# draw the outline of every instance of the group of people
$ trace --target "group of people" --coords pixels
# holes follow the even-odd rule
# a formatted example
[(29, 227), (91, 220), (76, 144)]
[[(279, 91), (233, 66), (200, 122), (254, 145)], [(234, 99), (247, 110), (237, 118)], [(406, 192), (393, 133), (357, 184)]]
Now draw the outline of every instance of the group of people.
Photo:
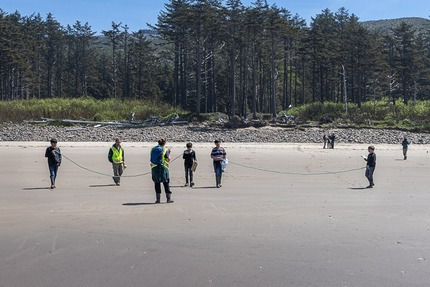
[[(158, 145), (152, 148), (150, 154), (151, 173), (156, 195), (156, 199), (155, 203), (161, 203), (161, 184), (163, 184), (166, 197), (168, 203), (173, 203), (171, 190), (169, 184), (170, 180), (169, 171), (170, 154), (171, 150), (165, 147), (167, 141), (163, 138), (158, 141)], [(108, 155), (108, 161), (112, 164), (113, 174), (113, 182), (119, 187), (122, 174), (126, 168), (124, 148), (121, 145), (121, 139), (116, 137), (115, 142), (109, 150)], [(51, 185), (51, 189), (55, 189), (55, 182), (57, 175), (58, 168), (61, 164), (61, 152), (57, 144), (57, 139), (51, 139), (51, 145), (46, 150), (45, 155), (48, 159), (48, 164), (50, 175)], [(221, 187), (222, 174), (225, 166), (221, 163), (226, 160), (226, 151), (221, 145), (221, 140), (214, 140), (215, 146), (212, 150), (210, 155), (213, 161), (217, 189)], [(184, 161), (185, 180), (186, 180), (185, 186), (194, 187), (193, 172), (196, 170), (197, 164), (196, 152), (192, 149), (192, 143), (188, 143), (182, 157)]]
[(334, 149), (335, 138), (336, 138), (334, 133), (332, 134), (327, 137), (327, 136), (325, 133), (323, 136), (323, 140), (324, 144), (323, 149), (329, 148)]
[[(151, 173), (156, 195), (156, 199), (155, 203), (161, 203), (161, 184), (163, 184), (166, 196), (167, 203), (173, 203), (171, 190), (169, 184), (170, 180), (169, 171), (170, 154), (171, 150), (165, 147), (167, 141), (163, 138), (158, 141), (158, 145), (151, 149), (150, 156)], [(124, 150), (121, 144), (121, 139), (116, 137), (115, 142), (109, 150), (108, 155), (108, 161), (111, 162), (113, 170), (113, 179), (115, 184), (119, 187), (121, 177), (126, 167)], [(62, 158), (60, 149), (57, 145), (57, 140), (53, 138), (50, 142), (51, 145), (45, 150), (45, 157), (47, 157), (51, 184), (50, 189), (56, 189), (55, 183), (58, 170), (61, 164)], [(225, 168), (226, 156), (226, 151), (221, 145), (221, 140), (214, 140), (215, 147), (212, 150), (210, 155), (213, 161), (216, 186), (218, 188), (222, 187), (222, 175)], [(197, 159), (195, 151), (192, 148), (192, 143), (188, 143), (182, 157), (184, 161), (185, 181), (185, 186), (194, 187), (193, 174), (197, 166)], [(370, 184), (365, 188), (372, 188), (375, 186), (373, 176), (376, 166), (375, 146), (368, 146), (368, 155), (362, 157), (367, 161), (365, 175)], [(411, 142), (405, 136), (402, 142), (404, 160), (407, 160), (407, 155), (408, 147)], [(327, 141), (331, 144), (331, 148), (334, 148), (335, 135), (333, 134), (328, 137), (324, 134), (324, 148), (326, 148)]]

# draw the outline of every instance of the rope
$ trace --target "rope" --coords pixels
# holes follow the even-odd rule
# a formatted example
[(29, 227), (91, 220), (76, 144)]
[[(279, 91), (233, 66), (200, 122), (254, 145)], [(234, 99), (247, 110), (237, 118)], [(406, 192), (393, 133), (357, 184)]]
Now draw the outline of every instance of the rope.
[[(266, 172), (279, 174), (290, 175), (314, 176), (321, 175), (331, 175), (336, 174), (347, 173), (360, 170), (365, 169), (365, 167), (351, 169), (339, 171), (332, 171), (320, 172), (310, 173), (290, 172), (278, 171), (249, 166), (235, 162), (229, 161), (230, 164), (236, 165), (244, 168), (256, 170)], [(112, 177), (112, 174), (103, 173), (98, 171), (87, 168), (74, 161), (63, 154), (62, 153), (62, 157), (63, 157), (75, 165), (84, 170), (97, 174), (105, 176)], [(123, 175), (120, 177), (128, 178), (145, 176), (151, 174), (151, 172), (146, 172), (146, 173), (131, 175)], [(169, 162), (172, 163), (182, 155), (181, 153)]]
[[(69, 158), (63, 154), (62, 153), (62, 157), (63, 157), (80, 168), (89, 172), (105, 176), (112, 177), (112, 174), (109, 174), (96, 171), (83, 166)], [(129, 178), (134, 177), (138, 177), (145, 176), (151, 174), (151, 172), (146, 172), (146, 173), (131, 175), (123, 175), (120, 177)], [(181, 154), (180, 154), (177, 156), (172, 160), (169, 162), (171, 163), (173, 162), (181, 156), (183, 155)]]
[(229, 163), (245, 168), (250, 169), (266, 172), (273, 173), (291, 175), (313, 176), (320, 175), (328, 175), (346, 173), (361, 170), (366, 168), (364, 167), (363, 167), (351, 169), (339, 171), (329, 172), (331, 171), (322, 172), (308, 173), (292, 172), (288, 172), (271, 170), (255, 167), (253, 167), (238, 163), (229, 161)]

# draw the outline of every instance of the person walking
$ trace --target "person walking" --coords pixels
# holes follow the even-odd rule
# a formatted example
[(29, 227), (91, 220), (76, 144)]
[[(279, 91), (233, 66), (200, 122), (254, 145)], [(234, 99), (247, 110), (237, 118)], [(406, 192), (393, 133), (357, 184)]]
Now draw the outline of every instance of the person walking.
[(115, 142), (109, 150), (108, 156), (108, 160), (112, 163), (113, 173), (114, 174), (113, 179), (116, 185), (119, 186), (120, 184), (120, 179), (122, 175), (125, 168), (126, 168), (125, 161), (124, 150), (121, 145), (121, 139), (116, 137)]
[(404, 136), (404, 138), (401, 144), (402, 144), (403, 148), (404, 161), (405, 160), (407, 160), (407, 157), (408, 147), (410, 143), (410, 140), (409, 142), (406, 136)]
[(192, 168), (195, 161), (196, 163), (196, 155), (194, 150), (192, 150), (192, 143), (187, 143), (186, 145), (187, 149), (183, 152), (184, 165), (186, 182), (185, 185), (186, 186), (190, 185), (188, 186), (192, 187), (194, 186), (193, 177), (193, 172)]
[(46, 148), (45, 155), (46, 159), (47, 157), (50, 176), (50, 178), (51, 184), (50, 189), (52, 189), (56, 188), (56, 179), (59, 166), (60, 167), (62, 159), (61, 152), (59, 147), (57, 147), (57, 140), (53, 138), (50, 141), (50, 146)]
[(222, 187), (221, 183), (223, 170), (222, 169), (222, 161), (226, 159), (226, 153), (225, 149), (221, 146), (221, 141), (219, 140), (214, 140), (215, 146), (212, 150), (211, 155), (212, 160), (213, 158), (213, 163), (216, 181), (216, 187), (218, 188)]
[(172, 203), (174, 202), (171, 198), (172, 193), (169, 186), (169, 171), (170, 153), (170, 149), (165, 148), (166, 140), (162, 138), (158, 141), (158, 145), (152, 148), (150, 154), (150, 159), (152, 178), (155, 187), (156, 199), (155, 203), (160, 203), (161, 197), (161, 183), (163, 183), (164, 188), (166, 195), (167, 203)]
[(365, 187), (368, 188), (372, 188), (374, 187), (374, 183), (373, 174), (375, 170), (376, 166), (376, 154), (374, 153), (375, 147), (373, 146), (369, 146), (368, 149), (368, 155), (367, 157), (363, 156), (364, 160), (367, 161), (365, 175), (369, 182), (369, 186)]

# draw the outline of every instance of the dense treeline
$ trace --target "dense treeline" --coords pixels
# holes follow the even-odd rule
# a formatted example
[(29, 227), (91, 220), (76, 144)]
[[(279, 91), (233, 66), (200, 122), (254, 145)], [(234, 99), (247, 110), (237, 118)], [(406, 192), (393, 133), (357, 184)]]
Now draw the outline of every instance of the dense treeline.
[(256, 0), (251, 6), (245, 7), (240, 0), (171, 0), (160, 13), (157, 24), (153, 28), (159, 33), (156, 38), (147, 36), (143, 30), (132, 33), (126, 25), (112, 22), (110, 29), (102, 32), (103, 36), (96, 36), (90, 25), (77, 22), (73, 25), (64, 27), (49, 13), (44, 20), (40, 15), (22, 16), (18, 13), (6, 14), (0, 10), (0, 92), (2, 100), (60, 97), (64, 98), (93, 97), (97, 99), (115, 98), (126, 99), (148, 99), (167, 102), (196, 113), (211, 112), (224, 112), (232, 116), (251, 117), (259, 113), (275, 114), (290, 107), (317, 102), (354, 103), (360, 106), (364, 101), (388, 99), (387, 110), (400, 99), (406, 103), (412, 100), (430, 99), (430, 31), (417, 31), (405, 22), (393, 29), (391, 36), (372, 33), (361, 26), (359, 18), (342, 8), (335, 12), (326, 9), (314, 17), (309, 26), (297, 15), (275, 5), (269, 6), (265, 0)]

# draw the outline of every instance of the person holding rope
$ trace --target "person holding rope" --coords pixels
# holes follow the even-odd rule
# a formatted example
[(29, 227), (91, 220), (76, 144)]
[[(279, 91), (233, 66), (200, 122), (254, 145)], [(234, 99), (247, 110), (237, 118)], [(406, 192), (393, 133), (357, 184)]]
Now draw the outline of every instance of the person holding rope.
[(226, 152), (224, 148), (220, 146), (221, 142), (220, 140), (214, 140), (215, 146), (212, 150), (211, 155), (212, 160), (213, 158), (213, 163), (216, 180), (216, 188), (218, 188), (222, 187), (221, 182), (223, 169), (222, 166), (222, 161), (226, 159)]
[(158, 141), (158, 145), (152, 148), (150, 154), (150, 159), (152, 178), (155, 187), (156, 199), (155, 203), (160, 203), (161, 197), (161, 183), (163, 183), (164, 188), (166, 195), (167, 203), (171, 203), (175, 202), (171, 198), (172, 193), (169, 186), (169, 171), (170, 153), (170, 149), (165, 148), (166, 140), (162, 138)]
[(114, 176), (112, 177), (116, 185), (119, 186), (120, 184), (120, 179), (126, 166), (125, 163), (124, 150), (121, 145), (121, 141), (120, 138), (115, 138), (115, 142), (109, 150), (108, 157), (109, 162), (113, 163), (112, 164)]
[(185, 186), (189, 186), (192, 187), (194, 186), (193, 177), (193, 167), (196, 163), (196, 156), (195, 152), (192, 148), (192, 143), (190, 142), (186, 144), (186, 148), (187, 148), (183, 153), (185, 176), (186, 181)]
[(45, 157), (47, 158), (50, 175), (50, 179), (51, 183), (50, 189), (55, 189), (56, 187), (55, 183), (59, 166), (61, 165), (62, 157), (61, 152), (59, 147), (57, 147), (57, 140), (53, 138), (50, 141), (51, 146), (48, 147), (45, 152)]
[(369, 153), (367, 157), (363, 156), (364, 160), (367, 161), (365, 175), (369, 182), (369, 186), (365, 187), (368, 188), (373, 188), (374, 184), (373, 175), (376, 165), (376, 154), (374, 153), (375, 147), (373, 146), (369, 146), (368, 149), (368, 153)]

